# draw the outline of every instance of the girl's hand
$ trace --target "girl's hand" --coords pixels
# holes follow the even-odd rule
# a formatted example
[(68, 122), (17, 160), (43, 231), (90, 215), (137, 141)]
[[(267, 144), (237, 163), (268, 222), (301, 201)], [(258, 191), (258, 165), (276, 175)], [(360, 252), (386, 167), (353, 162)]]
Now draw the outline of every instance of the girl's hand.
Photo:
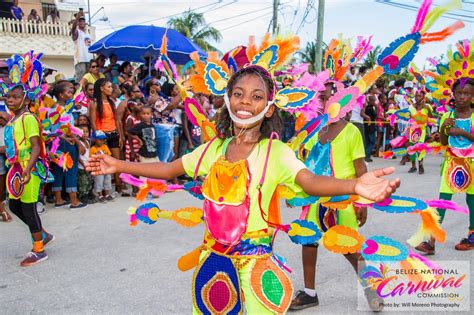
[(452, 118), (446, 118), (444, 121), (443, 125), (440, 127), (440, 131), (444, 132), (448, 130), (445, 129), (448, 129), (454, 126), (455, 124), (455, 120)]
[(119, 136), (119, 147), (121, 150), (124, 146), (124, 138), (121, 136)]
[(22, 181), (24, 185), (28, 184), (31, 178), (31, 174), (30, 176), (31, 171), (24, 170), (22, 176)]
[(86, 166), (86, 170), (90, 172), (93, 176), (100, 175), (114, 174), (118, 172), (120, 160), (114, 158), (108, 155), (104, 154), (97, 154), (99, 155), (94, 155), (90, 157), (88, 162)]
[(75, 143), (75, 139), (71, 137), (65, 137), (65, 138), (64, 140), (71, 145), (74, 145)]
[(400, 183), (400, 179), (388, 180), (381, 178), (383, 176), (392, 174), (395, 170), (395, 168), (391, 167), (389, 168), (379, 169), (364, 174), (356, 180), (355, 189), (355, 193), (363, 197), (373, 201), (378, 202), (382, 201), (390, 196), (399, 187)]

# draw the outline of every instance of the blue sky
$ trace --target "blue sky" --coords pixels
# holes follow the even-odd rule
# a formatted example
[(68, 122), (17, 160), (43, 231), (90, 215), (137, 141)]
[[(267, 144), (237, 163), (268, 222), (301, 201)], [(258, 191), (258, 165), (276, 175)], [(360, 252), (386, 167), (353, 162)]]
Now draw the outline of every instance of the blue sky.
[[(241, 0), (188, 1), (132, 0), (90, 0), (92, 14), (102, 6), (106, 9), (99, 12), (93, 20), (93, 24), (97, 29), (97, 38), (101, 38), (109, 33), (126, 25), (135, 24), (151, 24), (159, 26), (165, 26), (167, 20), (166, 16), (178, 14), (190, 8), (200, 12), (204, 12), (206, 20), (211, 25), (221, 30), (223, 37), (222, 41), (214, 45), (223, 51), (227, 51), (238, 45), (247, 43), (249, 35), (254, 35), (259, 39), (267, 31), (272, 14), (272, 0), (255, 1)], [(416, 12), (394, 6), (399, 4), (419, 7), (421, 0), (391, 0), (393, 5), (382, 3), (386, 0), (326, 0), (324, 27), (324, 38), (326, 42), (342, 33), (345, 38), (354, 38), (359, 35), (367, 36), (373, 35), (372, 45), (380, 44), (384, 47), (396, 38), (409, 32), (416, 17)], [(280, 0), (279, 23), (281, 32), (297, 33), (300, 37), (302, 46), (316, 37), (317, 21), (317, 0)], [(466, 26), (444, 42), (438, 43), (427, 43), (421, 47), (414, 61), (422, 67), (427, 57), (437, 56), (446, 51), (449, 44), (455, 43), (459, 39), (473, 37), (473, 22), (464, 22)], [(473, 21), (474, 9), (474, 0), (463, 0), (463, 8), (452, 13), (470, 16), (467, 20)], [(442, 17), (434, 25), (430, 31), (437, 31), (453, 23), (453, 19)], [(308, 3), (314, 3), (315, 8), (310, 9), (303, 24), (302, 20)], [(105, 14), (109, 18), (108, 22), (97, 20)], [(446, 1), (434, 0), (434, 4), (438, 5)]]

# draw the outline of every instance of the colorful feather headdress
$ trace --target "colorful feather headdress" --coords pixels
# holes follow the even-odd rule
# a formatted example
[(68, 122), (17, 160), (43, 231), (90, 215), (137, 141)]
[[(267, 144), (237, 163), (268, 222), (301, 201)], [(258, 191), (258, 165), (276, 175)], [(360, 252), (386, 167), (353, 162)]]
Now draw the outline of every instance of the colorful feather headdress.
[(457, 50), (453, 53), (452, 46), (448, 51), (447, 56), (449, 60), (447, 64), (442, 64), (440, 63), (436, 65), (436, 75), (433, 81), (428, 82), (426, 85), (427, 89), (431, 91), (433, 99), (440, 105), (444, 106), (448, 104), (452, 96), (452, 88), (455, 81), (462, 78), (474, 78), (474, 54), (472, 50), (472, 46), (474, 43), (474, 39), (469, 40), (465, 39), (458, 42), (456, 46)]
[(347, 71), (349, 66), (353, 65), (359, 61), (373, 48), (370, 43), (372, 36), (366, 39), (361, 36), (357, 36), (357, 43), (355, 49), (353, 50), (349, 39), (343, 39), (340, 34), (339, 38), (331, 40), (327, 48), (324, 59), (324, 67), (329, 73), (330, 78), (336, 81), (342, 81)]
[[(238, 66), (232, 64), (232, 57), (234, 52), (231, 52), (227, 62), (219, 59), (216, 53), (211, 52), (206, 60), (202, 61), (196, 53), (192, 53), (191, 57), (194, 62), (195, 68), (195, 72), (185, 85), (178, 84), (185, 106), (188, 117), (195, 117), (190, 120), (197, 123), (204, 131), (205, 139), (209, 140), (216, 134), (215, 127), (202, 114), (202, 109), (196, 106), (196, 102), (191, 101), (189, 95), (186, 90), (186, 87), (196, 93), (212, 94), (218, 96), (224, 96), (227, 90), (227, 85), (230, 78), (234, 72), (238, 70)], [(261, 44), (257, 47), (254, 37), (250, 37), (250, 41), (245, 51), (248, 59), (250, 63), (244, 67), (257, 66), (262, 68), (267, 71), (269, 76), (279, 67), (283, 65), (290, 56), (298, 50), (299, 46), (299, 38), (296, 36), (278, 36), (272, 39), (269, 34), (265, 34)], [(294, 86), (275, 91), (272, 97), (276, 106), (286, 109), (291, 109), (303, 107), (316, 97), (316, 91), (303, 87)], [(162, 51), (157, 67), (164, 70), (170, 80), (177, 82), (176, 77), (176, 71), (173, 71), (173, 64), (166, 55), (166, 49), (163, 49), (166, 45), (166, 40), (164, 36), (164, 44), (162, 44)], [(235, 51), (235, 53), (241, 53), (241, 49)]]
[(27, 96), (30, 100), (34, 100), (45, 93), (44, 89), (42, 88), (43, 70), (43, 66), (40, 60), (43, 54), (34, 54), (34, 51), (30, 51), (22, 55), (15, 54), (6, 61), (9, 69), (9, 75), (10, 85), (0, 80), (0, 95), (6, 95), (8, 91), (17, 86), (22, 86)]

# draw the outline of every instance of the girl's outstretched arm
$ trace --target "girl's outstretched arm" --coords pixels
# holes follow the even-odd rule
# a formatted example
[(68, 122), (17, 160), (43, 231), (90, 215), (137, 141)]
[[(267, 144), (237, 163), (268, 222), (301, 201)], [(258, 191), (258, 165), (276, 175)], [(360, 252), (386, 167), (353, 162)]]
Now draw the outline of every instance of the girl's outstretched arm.
[(169, 163), (155, 162), (157, 163), (138, 163), (125, 161), (116, 159), (108, 155), (102, 154), (98, 155), (94, 155), (90, 157), (86, 167), (86, 170), (91, 172), (93, 176), (98, 175), (120, 173), (124, 173), (151, 178), (169, 180), (185, 174), (185, 172), (181, 158)]
[(313, 173), (306, 169), (301, 170), (296, 177), (296, 182), (307, 194), (315, 196), (325, 196), (350, 195), (359, 195), (362, 197), (378, 202), (387, 198), (400, 186), (400, 179), (391, 180), (383, 179), (382, 176), (389, 175), (393, 173), (395, 169), (393, 168), (387, 168), (375, 170), (364, 174), (360, 177), (356, 179), (346, 180), (338, 179), (331, 177), (314, 175)]

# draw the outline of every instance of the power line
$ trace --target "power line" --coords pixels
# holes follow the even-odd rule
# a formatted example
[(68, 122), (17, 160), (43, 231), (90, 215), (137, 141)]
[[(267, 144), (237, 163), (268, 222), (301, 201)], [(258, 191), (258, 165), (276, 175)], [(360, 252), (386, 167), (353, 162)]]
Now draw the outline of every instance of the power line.
[(220, 30), (221, 32), (227, 30), (241, 25), (258, 19), (272, 14), (272, 12), (269, 12), (254, 18), (247, 20), (231, 26), (225, 28)]
[[(162, 17), (145, 21), (136, 23), (133, 24), (144, 24), (160, 20), (166, 19), (168, 18), (177, 16), (182, 15), (183, 12), (179, 12), (181, 13), (178, 13)], [(195, 11), (209, 6), (212, 5), (222, 2), (223, 1), (219, 1), (209, 4), (197, 8), (191, 9), (190, 7), (189, 11)], [(204, 12), (200, 12), (203, 14), (217, 9), (222, 7), (226, 6), (235, 2), (235, 0), (232, 2), (228, 3), (216, 8)]]
[[(392, 6), (399, 8), (417, 12), (419, 8), (417, 7), (395, 2), (391, 0), (375, 0), (375, 2)], [(471, 23), (474, 21), (470, 20), (462, 19), (461, 17), (469, 18), (471, 19), (473, 18), (472, 14), (471, 16), (467, 15), (452, 13), (445, 13), (442, 17), (455, 20), (461, 20), (465, 22)]]
[(303, 17), (297, 29), (296, 34), (298, 34), (300, 30), (304, 25), (306, 21), (306, 19), (310, 11), (314, 6), (314, 0), (308, 0), (307, 3), (307, 5), (303, 14)]
[(298, 11), (300, 7), (300, 4), (301, 0), (298, 0), (298, 4), (297, 7), (294, 11), (292, 21), (290, 25), (290, 31), (293, 27), (293, 25), (295, 21)]
[(271, 6), (259, 10), (246, 12), (246, 13), (239, 14), (231, 17), (219, 19), (219, 20), (209, 22), (208, 25), (215, 24), (213, 23), (218, 23), (223, 21), (227, 21), (227, 20), (243, 16), (256, 13), (259, 12), (270, 9), (273, 7)]
[[(113, 25), (116, 27), (124, 27), (130, 25), (137, 25), (144, 24), (152, 22), (169, 18), (181, 15), (183, 14), (183, 12), (179, 12), (181, 13), (178, 13), (150, 20), (143, 21), (129, 24), (121, 25)], [(213, 3), (202, 6), (195, 8), (190, 8), (189, 11), (194, 11), (199, 10), (206, 7), (218, 4), (222, 2), (222, 0)], [(223, 5), (219, 7), (213, 8), (209, 10), (202, 12), (202, 14), (218, 9), (227, 5), (233, 4), (236, 0), (234, 0), (231, 2)]]

